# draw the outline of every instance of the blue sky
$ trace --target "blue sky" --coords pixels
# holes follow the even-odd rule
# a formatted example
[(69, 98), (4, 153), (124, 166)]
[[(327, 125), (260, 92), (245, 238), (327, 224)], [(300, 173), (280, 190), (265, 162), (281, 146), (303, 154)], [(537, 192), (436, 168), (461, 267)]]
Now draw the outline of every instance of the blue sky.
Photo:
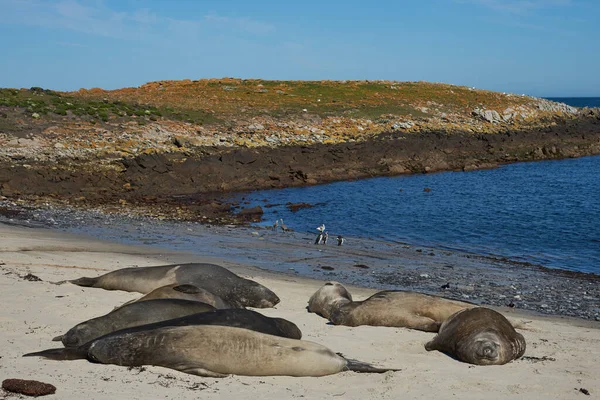
[(229, 77), (298, 80), (333, 79), (377, 79), (443, 82), (492, 90), (543, 96), (600, 96), (600, 0), (462, 0), (366, 1), (360, 2), (329, 0), (314, 1), (188, 0), (0, 0), (0, 87), (24, 87), (39, 86), (59, 90), (99, 87), (107, 89), (137, 86), (149, 81)]

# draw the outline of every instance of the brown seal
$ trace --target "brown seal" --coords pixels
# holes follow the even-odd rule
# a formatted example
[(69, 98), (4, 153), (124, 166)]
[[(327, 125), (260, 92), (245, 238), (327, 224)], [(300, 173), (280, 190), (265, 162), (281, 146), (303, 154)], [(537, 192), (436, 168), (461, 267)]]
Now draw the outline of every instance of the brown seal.
[(152, 329), (138, 329), (114, 332), (87, 343), (77, 348), (67, 348), (53, 349), (27, 354), (23, 356), (39, 356), (55, 360), (64, 360), (87, 359), (94, 362), (127, 366), (155, 365), (175, 369), (186, 373), (211, 377), (224, 377), (230, 374), (256, 376), (284, 375), (289, 376), (324, 376), (348, 370), (360, 372), (385, 372), (393, 369), (379, 369), (368, 364), (344, 358), (326, 347), (312, 342), (275, 336), (237, 327), (205, 325), (169, 326)]
[(172, 298), (197, 301), (210, 305), (218, 309), (225, 309), (234, 308), (218, 296), (206, 290), (190, 284), (173, 284), (160, 287), (145, 295), (138, 299), (124, 303), (121, 307), (132, 303), (155, 299)]
[(315, 313), (325, 318), (329, 319), (332, 311), (344, 304), (352, 302), (352, 296), (344, 286), (338, 282), (332, 281), (327, 283), (311, 296), (308, 303), (308, 307), (309, 312)]
[(442, 322), (452, 314), (462, 309), (475, 307), (472, 304), (414, 292), (404, 291), (385, 291), (379, 292), (363, 301), (351, 301), (351, 296), (341, 284), (333, 282), (333, 285), (327, 284), (311, 297), (309, 301), (309, 312), (314, 310), (324, 316), (329, 313), (328, 319), (335, 325), (357, 326), (361, 325), (403, 327), (431, 332), (437, 332)]
[(478, 307), (470, 309), (459, 311), (447, 319), (442, 325), (437, 336), (425, 345), (427, 351), (437, 350), (445, 353), (461, 361), (478, 365), (501, 365), (518, 358), (525, 354), (526, 344), (524, 337), (516, 331), (509, 321), (501, 314), (488, 308)]

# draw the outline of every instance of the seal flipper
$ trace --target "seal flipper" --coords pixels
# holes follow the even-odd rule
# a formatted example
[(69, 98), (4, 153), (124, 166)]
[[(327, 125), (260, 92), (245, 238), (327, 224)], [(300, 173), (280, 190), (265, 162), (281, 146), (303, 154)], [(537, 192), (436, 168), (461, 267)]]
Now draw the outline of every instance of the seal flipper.
[(229, 376), (228, 374), (223, 374), (212, 371), (199, 367), (193, 367), (181, 368), (173, 367), (173, 368), (185, 373), (196, 375), (204, 377), (219, 378), (223, 378)]
[(431, 351), (438, 350), (437, 343), (435, 339), (434, 337), (434, 339), (426, 343), (425, 346), (426, 351)]
[(28, 353), (23, 355), (23, 357), (30, 357), (34, 356), (43, 357), (48, 359), (61, 361), (62, 360), (70, 360), (87, 359), (87, 347), (81, 346), (82, 347), (68, 348), (56, 348), (45, 350), (38, 352)]
[(368, 363), (352, 359), (345, 358), (341, 353), (335, 353), (347, 361), (346, 368), (345, 366), (344, 371), (351, 371), (363, 373), (384, 373), (390, 371), (401, 371), (401, 369), (389, 368), (378, 368)]
[(69, 282), (79, 286), (88, 287), (92, 287), (97, 283), (98, 279), (98, 278), (83, 277), (73, 280), (69, 280)]

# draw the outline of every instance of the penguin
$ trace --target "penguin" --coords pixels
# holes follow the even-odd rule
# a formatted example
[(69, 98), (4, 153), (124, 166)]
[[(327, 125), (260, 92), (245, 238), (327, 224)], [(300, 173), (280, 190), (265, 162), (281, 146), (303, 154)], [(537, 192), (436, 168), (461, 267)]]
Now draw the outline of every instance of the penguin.
[(321, 233), (319, 233), (316, 238), (315, 242), (313, 243), (316, 245), (320, 244), (323, 238), (323, 234)]
[(342, 246), (343, 242), (344, 244), (345, 239), (340, 235), (338, 235), (337, 238), (337, 244), (338, 246)]

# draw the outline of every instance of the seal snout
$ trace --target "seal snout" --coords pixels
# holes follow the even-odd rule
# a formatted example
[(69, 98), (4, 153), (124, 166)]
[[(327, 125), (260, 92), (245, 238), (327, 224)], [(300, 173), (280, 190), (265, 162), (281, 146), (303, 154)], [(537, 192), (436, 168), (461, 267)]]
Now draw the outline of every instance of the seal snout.
[(270, 308), (275, 306), (279, 301), (275, 302), (275, 303), (266, 299), (261, 299), (259, 303), (259, 307), (257, 308)]
[(498, 354), (496, 346), (492, 343), (493, 344), (487, 344), (483, 346), (482, 352), (484, 357), (489, 359), (493, 359), (497, 358)]
[(280, 301), (279, 297), (273, 292), (268, 289), (267, 288), (264, 292), (263, 297), (260, 301), (259, 303), (262, 309), (263, 308), (269, 308), (273, 307), (279, 303)]
[(480, 364), (486, 364), (495, 362), (500, 358), (500, 353), (501, 345), (492, 340), (480, 340), (477, 342), (477, 346), (475, 350), (475, 353)]

